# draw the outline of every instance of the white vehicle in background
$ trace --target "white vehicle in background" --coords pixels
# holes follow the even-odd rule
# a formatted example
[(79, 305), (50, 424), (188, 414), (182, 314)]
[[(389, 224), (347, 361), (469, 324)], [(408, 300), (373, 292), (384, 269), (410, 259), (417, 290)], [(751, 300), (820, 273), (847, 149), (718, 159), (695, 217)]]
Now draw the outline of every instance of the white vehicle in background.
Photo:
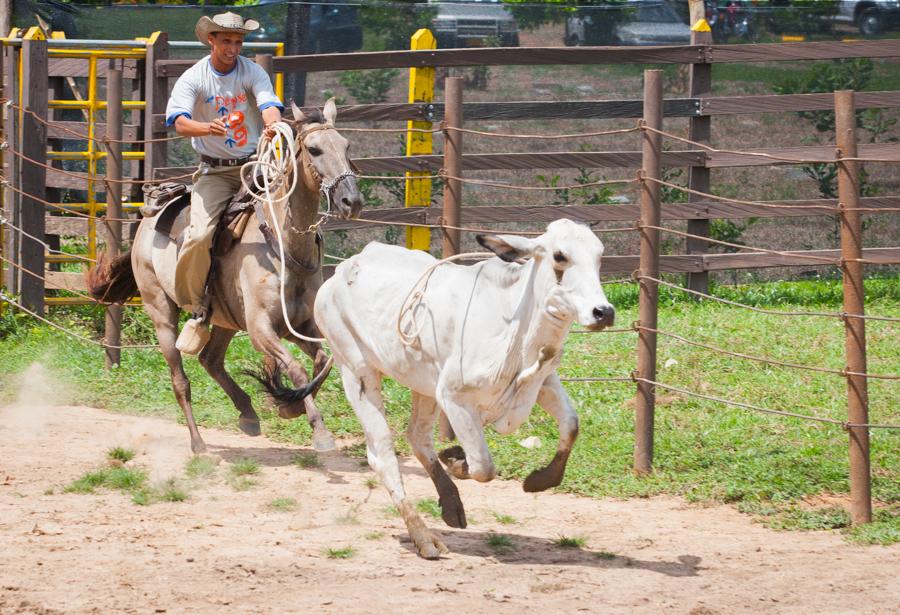
[(630, 0), (622, 3), (606, 5), (590, 5), (578, 7), (572, 16), (566, 18), (564, 40), (567, 46), (594, 45), (677, 45), (690, 43), (690, 28), (666, 0)]
[(874, 35), (896, 26), (900, 25), (900, 0), (839, 0), (838, 5), (838, 11), (834, 18), (835, 21), (850, 23), (858, 27), (861, 34), (866, 35)]
[(432, 29), (440, 49), (463, 47), (476, 47), (489, 46), (493, 40), (503, 47), (519, 47), (519, 33), (517, 21), (500, 0), (428, 0), (428, 7), (437, 10), (436, 15), (432, 21)]

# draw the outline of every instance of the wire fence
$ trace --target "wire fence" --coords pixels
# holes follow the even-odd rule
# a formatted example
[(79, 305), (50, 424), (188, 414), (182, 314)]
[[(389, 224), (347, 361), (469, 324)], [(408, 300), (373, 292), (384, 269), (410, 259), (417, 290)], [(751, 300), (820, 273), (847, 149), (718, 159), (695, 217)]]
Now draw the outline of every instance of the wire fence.
[[(602, 186), (653, 183), (705, 198), (737, 205), (748, 205), (778, 209), (807, 209), (820, 214), (838, 215), (851, 210), (880, 213), (900, 211), (900, 208), (872, 208), (819, 205), (791, 205), (730, 198), (696, 190), (641, 173), (636, 179), (606, 180), (558, 186), (519, 186), (452, 175), (443, 168), (434, 174), (409, 176), (387, 175), (357, 175), (361, 179), (390, 182), (429, 179), (452, 180), (464, 184), (512, 190), (556, 191)], [(456, 132), (494, 138), (537, 139), (575, 139), (647, 132), (678, 141), (711, 153), (737, 154), (796, 164), (897, 161), (875, 158), (805, 159), (766, 153), (719, 149), (651, 127), (640, 120), (633, 128), (554, 135), (517, 134), (467, 129), (443, 125), (434, 129), (349, 128), (348, 132)], [(837, 425), (843, 428), (899, 429), (897, 425), (847, 422), (815, 414), (805, 414), (763, 407), (699, 393), (632, 374), (627, 376), (568, 376), (560, 378), (567, 383), (642, 383), (688, 396), (757, 412)], [(627, 328), (608, 329), (603, 333), (650, 333), (723, 355), (782, 367), (830, 374), (846, 378), (859, 377), (889, 381), (900, 380), (899, 375), (870, 373), (808, 365), (749, 354), (723, 348), (654, 327), (644, 327), (639, 322)], [(851, 319), (900, 322), (900, 318), (888, 316), (800, 310), (769, 310), (736, 302), (635, 272), (630, 278), (608, 280), (603, 284), (652, 283), (702, 298), (763, 314), (785, 317), (826, 317), (845, 321)], [(771, 249), (725, 241), (660, 226), (639, 223), (633, 226), (617, 228), (591, 228), (596, 233), (612, 233), (657, 231), (726, 247), (744, 252), (798, 258), (822, 265), (842, 266), (847, 260)], [(436, 225), (418, 222), (376, 220), (363, 217), (354, 221), (359, 226), (399, 226), (478, 233), (496, 233), (537, 236), (542, 232), (446, 224), (442, 218)], [(7, 293), (0, 291), (0, 299), (46, 324), (78, 340), (103, 348), (132, 349), (152, 349), (157, 345), (111, 345), (88, 337), (52, 321), (29, 309)], [(28, 193), (0, 176), (3, 185), (21, 196), (76, 217), (104, 221), (134, 221), (134, 218), (112, 218), (79, 212)], [(44, 247), (47, 252), (82, 262), (94, 263), (94, 259), (57, 249), (4, 218), (0, 218), (0, 225)], [(63, 170), (35, 160), (14, 149), (7, 143), (3, 148), (16, 157), (51, 171), (86, 181), (99, 181), (90, 175)], [(0, 256), (3, 262), (35, 277), (43, 279), (46, 285), (93, 302), (89, 295), (67, 288), (23, 267), (4, 256)], [(62, 126), (55, 127), (77, 139), (92, 139), (97, 142), (150, 143), (174, 140), (180, 138), (134, 140), (94, 138)], [(337, 216), (325, 212), (307, 231), (327, 230), (327, 222)], [(147, 183), (159, 183), (190, 178), (192, 174), (186, 174)], [(51, 128), (54, 123), (38, 117), (27, 109), (20, 109), (35, 116), (43, 124)], [(144, 181), (132, 178), (114, 181), (124, 184)], [(598, 333), (587, 329), (574, 329), (573, 334)], [(327, 254), (326, 258), (340, 262), (344, 257)], [(864, 259), (852, 259), (862, 263), (876, 262)], [(19, 109), (13, 102), (6, 101), (7, 106)]]

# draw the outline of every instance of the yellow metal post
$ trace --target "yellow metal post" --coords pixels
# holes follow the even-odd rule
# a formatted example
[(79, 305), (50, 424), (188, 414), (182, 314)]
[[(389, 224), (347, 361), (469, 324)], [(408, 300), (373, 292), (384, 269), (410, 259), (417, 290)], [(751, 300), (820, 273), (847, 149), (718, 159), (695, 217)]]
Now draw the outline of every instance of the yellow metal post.
[[(433, 67), (418, 67), (410, 69), (408, 103), (424, 102), (428, 103), (433, 102), (435, 70)], [(428, 172), (407, 172), (405, 207), (421, 207), (430, 205), (431, 191), (431, 179), (424, 177), (431, 174)], [(432, 153), (432, 134), (428, 132), (413, 132), (413, 129), (431, 130), (433, 124), (428, 121), (408, 121), (406, 156)], [(431, 243), (430, 229), (411, 227), (406, 232), (406, 248), (428, 251)], [(436, 48), (436, 39), (428, 29), (420, 29), (411, 37), (411, 50), (431, 50)]]
[[(274, 81), (275, 89), (275, 93), (282, 102), (285, 103), (284, 98), (284, 72), (276, 72)], [(284, 54), (285, 46), (283, 42), (279, 42), (276, 47), (274, 55), (277, 56), (283, 56)]]
[(96, 149), (94, 139), (96, 133), (95, 129), (97, 104), (97, 57), (93, 55), (89, 57), (88, 84), (88, 130), (87, 149), (88, 169), (87, 190), (88, 212), (90, 216), (87, 220), (88, 224), (88, 257), (96, 260), (97, 238), (96, 234), (97, 228), (96, 221), (97, 209), (96, 196), (94, 190), (94, 181), (97, 174), (97, 164)]

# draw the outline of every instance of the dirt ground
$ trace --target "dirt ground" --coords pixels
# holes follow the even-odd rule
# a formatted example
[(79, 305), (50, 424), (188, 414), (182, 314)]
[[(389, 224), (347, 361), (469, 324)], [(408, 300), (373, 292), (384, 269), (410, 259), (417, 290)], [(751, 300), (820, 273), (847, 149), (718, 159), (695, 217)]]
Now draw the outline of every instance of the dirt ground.
[[(302, 449), (235, 433), (203, 429), (207, 444), (222, 460), (214, 476), (189, 485), (189, 501), (136, 506), (127, 494), (105, 491), (94, 495), (63, 493), (64, 485), (103, 463), (107, 449), (118, 444), (138, 451), (137, 464), (150, 470), (154, 481), (182, 475), (189, 456), (187, 429), (170, 420), (120, 415), (85, 407), (43, 406), (25, 401), (0, 410), (0, 614), (113, 613), (429, 613), (431, 608), (466, 614), (610, 612), (671, 613), (897, 613), (900, 606), (900, 547), (864, 547), (847, 544), (836, 532), (780, 533), (758, 526), (728, 506), (697, 507), (672, 497), (626, 500), (595, 500), (563, 494), (525, 494), (517, 482), (461, 483), (459, 487), (471, 521), (467, 530), (452, 530), (428, 516), (429, 525), (439, 530), (451, 553), (439, 561), (425, 561), (414, 555), (400, 519), (391, 514), (386, 490), (366, 484), (373, 472), (341, 452), (319, 455), (323, 467), (303, 469), (291, 461)], [(238, 492), (226, 482), (230, 461), (252, 456), (261, 466), (258, 487)], [(407, 489), (415, 499), (434, 497), (434, 489), (414, 459), (402, 460)], [(496, 551), (486, 541), (493, 532), (510, 536), (513, 548)], [(290, 497), (299, 504), (291, 513), (270, 509), (273, 499)], [(585, 548), (563, 548), (554, 542), (561, 536), (585, 538)], [(329, 559), (327, 549), (354, 548), (349, 559)], [(501, 525), (496, 515), (511, 515), (516, 523)]]

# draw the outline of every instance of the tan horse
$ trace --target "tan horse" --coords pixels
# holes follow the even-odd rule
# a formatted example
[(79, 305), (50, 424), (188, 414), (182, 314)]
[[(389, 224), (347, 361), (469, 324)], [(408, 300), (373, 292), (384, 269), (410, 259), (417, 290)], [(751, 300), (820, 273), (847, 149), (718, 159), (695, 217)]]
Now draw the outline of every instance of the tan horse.
[[(287, 315), (294, 330), (311, 338), (321, 337), (312, 317), (315, 296), (322, 283), (322, 248), (311, 226), (317, 222), (320, 194), (324, 194), (337, 214), (345, 218), (357, 217), (363, 203), (348, 155), (348, 141), (333, 127), (337, 109), (331, 99), (321, 112), (317, 110), (305, 114), (294, 107), (299, 177), (289, 201), (274, 199), (274, 221), (267, 206), (263, 207), (269, 226), (279, 225), (288, 266), (281, 267), (276, 244), (274, 251), (257, 225), (250, 223), (239, 242), (215, 264), (217, 270), (212, 287), (211, 337), (198, 358), (209, 374), (224, 389), (240, 413), (239, 428), (250, 436), (260, 435), (259, 419), (249, 398), (224, 368), (226, 349), (238, 331), (247, 331), (254, 347), (264, 355), (268, 372), (284, 370), (296, 387), (311, 383), (304, 369), (281, 343), (282, 338), (292, 341), (314, 360), (315, 386), (323, 380), (330, 366), (320, 344), (295, 337), (285, 322), (281, 304), (279, 272), (284, 271)], [(193, 418), (189, 380), (184, 372), (181, 354), (175, 347), (180, 309), (174, 299), (174, 274), (177, 255), (176, 242), (154, 229), (154, 218), (146, 218), (140, 224), (131, 251), (107, 263), (100, 263), (87, 274), (91, 296), (106, 303), (123, 302), (139, 290), (144, 306), (156, 329), (159, 346), (168, 364), (175, 396), (185, 415), (194, 454), (207, 450)], [(335, 443), (311, 397), (278, 411), (281, 418), (295, 418), (305, 413), (313, 430), (313, 445), (318, 451), (333, 448)], [(189, 208), (184, 209), (173, 226), (171, 236), (177, 236), (189, 223)], [(285, 193), (292, 177), (279, 182), (276, 197)]]

